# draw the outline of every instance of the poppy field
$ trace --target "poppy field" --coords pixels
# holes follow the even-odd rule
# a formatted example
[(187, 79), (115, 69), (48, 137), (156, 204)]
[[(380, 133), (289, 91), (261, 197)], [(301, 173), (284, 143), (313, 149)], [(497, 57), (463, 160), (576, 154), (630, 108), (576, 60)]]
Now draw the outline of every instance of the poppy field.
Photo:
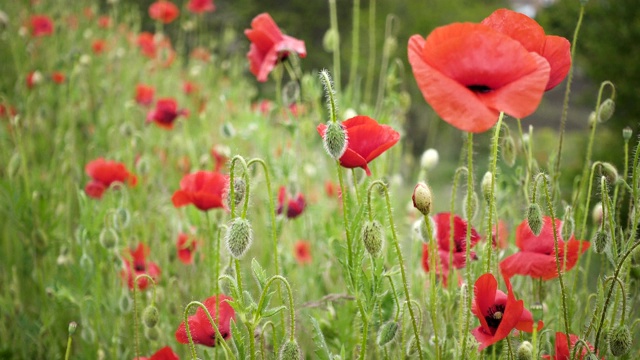
[[(616, 119), (616, 85), (605, 80), (593, 94), (583, 149), (577, 150), (566, 133), (579, 34), (587, 0), (573, 1), (580, 10), (572, 39), (550, 33), (529, 16), (507, 9), (491, 9), (480, 22), (450, 22), (405, 39), (386, 39), (381, 47), (358, 28), (360, 21), (384, 34), (384, 25), (360, 14), (366, 1), (351, 0), (353, 19), (341, 15), (335, 0), (330, 0), (322, 49), (281, 26), (268, 9), (234, 28), (214, 28), (208, 20), (220, 16), (223, 0), (154, 1), (142, 12), (126, 3), (81, 1), (73, 6), (42, 0), (0, 4), (0, 290), (0, 359), (513, 359), (640, 359), (639, 300), (640, 143), (630, 123), (609, 147), (621, 160), (618, 165), (594, 157), (600, 133)], [(542, 140), (533, 116), (551, 89), (561, 89), (564, 99), (553, 142)], [(429, 107), (431, 121), (448, 128), (434, 143), (418, 140), (424, 152), (415, 156), (407, 139), (427, 139), (408, 123), (414, 103)], [(354, 23), (350, 56), (341, 56), (341, 31)], [(324, 51), (333, 59), (317, 70), (304, 65)], [(566, 163), (579, 164), (577, 174), (566, 171)], [(456, 159), (441, 156), (453, 147)]]

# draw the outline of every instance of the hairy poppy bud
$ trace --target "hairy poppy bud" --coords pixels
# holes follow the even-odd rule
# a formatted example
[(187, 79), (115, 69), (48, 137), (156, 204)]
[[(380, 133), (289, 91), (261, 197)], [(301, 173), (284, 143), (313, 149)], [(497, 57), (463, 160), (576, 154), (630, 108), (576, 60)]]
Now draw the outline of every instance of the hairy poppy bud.
[(288, 340), (281, 349), (279, 356), (279, 360), (298, 360), (302, 358), (300, 349), (298, 344), (296, 340)]
[(531, 203), (527, 209), (526, 216), (528, 224), (532, 232), (537, 236), (539, 235), (542, 229), (542, 215), (540, 207), (537, 203)]
[[(235, 206), (239, 205), (243, 200), (245, 195), (246, 185), (244, 179), (235, 177), (234, 180), (234, 202)], [(230, 183), (228, 188), (225, 193), (226, 204), (229, 209), (231, 208), (231, 202)]]
[(225, 235), (225, 241), (228, 249), (231, 255), (238, 259), (242, 257), (251, 245), (252, 241), (252, 228), (248, 220), (238, 217), (232, 221), (231, 225), (229, 226)]
[(145, 327), (144, 336), (149, 340), (154, 341), (158, 340), (160, 335), (159, 333), (159, 329), (156, 327)]
[(68, 332), (69, 336), (73, 335), (75, 332), (77, 328), (78, 324), (76, 322), (72, 321), (71, 323), (70, 321), (68, 328)]
[(131, 309), (132, 304), (132, 300), (128, 294), (129, 293), (123, 293), (119, 300), (119, 307), (121, 312), (126, 313), (130, 311)]
[(482, 181), (481, 182), (481, 189), (483, 196), (483, 197), (488, 204), (491, 203), (492, 178), (492, 173), (490, 172), (486, 172), (483, 177)]
[(610, 241), (610, 236), (608, 231), (604, 231), (599, 229), (596, 233), (595, 236), (593, 243), (594, 241), (594, 251), (599, 254), (603, 253), (605, 250)]
[(346, 150), (348, 146), (348, 138), (347, 133), (341, 123), (335, 122), (329, 122), (325, 130), (323, 137), (323, 144), (325, 149), (330, 156), (336, 160), (340, 159)]
[(398, 44), (397, 45), (397, 40), (394, 36), (390, 36), (385, 39), (385, 40), (383, 48), (383, 54), (388, 57), (393, 55), (393, 54), (397, 48)]
[(592, 210), (592, 220), (595, 224), (599, 224), (602, 222), (604, 214), (603, 211), (603, 207), (601, 202), (597, 202), (599, 203), (595, 204)]
[(516, 359), (519, 360), (532, 360), (533, 358), (533, 347), (531, 343), (527, 341), (523, 341), (520, 345), (517, 350), (516, 355)]
[(119, 237), (115, 230), (111, 228), (106, 227), (101, 230), (99, 237), (99, 241), (102, 246), (106, 249), (111, 249), (115, 247), (117, 245)]
[(340, 41), (340, 37), (339, 32), (335, 31), (335, 29), (330, 29), (324, 34), (323, 39), (323, 46), (324, 50), (331, 53), (335, 51), (335, 50), (338, 46)]
[(629, 328), (625, 325), (620, 325), (610, 332), (607, 340), (608, 340), (609, 349), (612, 355), (617, 356), (621, 356), (626, 354), (630, 350), (632, 342), (632, 337)]
[(390, 342), (394, 339), (397, 333), (399, 326), (397, 322), (393, 321), (388, 321), (380, 327), (379, 332), (377, 338), (377, 344), (380, 346), (384, 346)]
[(510, 167), (514, 166), (517, 153), (516, 152), (517, 150), (514, 139), (510, 135), (502, 138), (501, 141), (501, 153), (503, 161)]
[(405, 353), (407, 357), (411, 357), (415, 354), (416, 354), (418, 350), (417, 346), (417, 342), (415, 336), (414, 337), (413, 335), (407, 343), (406, 349)]
[(145, 326), (150, 328), (155, 327), (159, 320), (159, 312), (156, 306), (152, 305), (148, 305), (145, 309), (143, 313), (142, 318), (143, 323)]
[(607, 121), (611, 118), (614, 113), (615, 109), (615, 102), (610, 98), (608, 98), (600, 104), (600, 106), (598, 110), (598, 121), (602, 123)]
[(465, 195), (463, 202), (463, 213), (465, 220), (469, 221), (473, 220), (476, 216), (478, 211), (479, 203), (478, 194), (473, 190), (470, 197), (469, 194)]
[(602, 173), (606, 178), (607, 182), (610, 184), (615, 184), (618, 178), (618, 173), (616, 169), (611, 163), (605, 162), (602, 165), (601, 169)]
[(428, 149), (421, 155), (420, 164), (421, 168), (427, 170), (433, 169), (437, 166), (439, 159), (439, 154), (437, 150), (433, 149)]
[(432, 200), (432, 194), (429, 186), (422, 182), (420, 182), (415, 186), (412, 197), (413, 206), (421, 212), (424, 216), (428, 216), (431, 212)]
[(625, 141), (629, 141), (631, 138), (633, 134), (633, 132), (631, 128), (627, 126), (627, 127), (624, 128), (622, 132), (623, 138)]
[(588, 121), (588, 123), (590, 127), (591, 128), (596, 122), (596, 113), (597, 112), (593, 111), (589, 114)]
[(376, 220), (372, 221), (366, 221), (362, 229), (362, 237), (365, 248), (370, 255), (374, 257), (378, 256), (382, 248), (383, 235), (382, 231), (382, 227), (380, 223)]
[(563, 240), (567, 241), (570, 239), (574, 232), (575, 228), (575, 224), (571, 209), (571, 207), (567, 206), (565, 213), (563, 217), (561, 231), (561, 235)]

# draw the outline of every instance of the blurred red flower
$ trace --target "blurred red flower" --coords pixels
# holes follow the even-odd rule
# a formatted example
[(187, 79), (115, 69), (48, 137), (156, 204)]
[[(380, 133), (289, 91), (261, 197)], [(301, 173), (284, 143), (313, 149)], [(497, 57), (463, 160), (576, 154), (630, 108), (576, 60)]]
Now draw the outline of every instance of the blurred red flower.
[(156, 58), (156, 47), (153, 33), (145, 32), (141, 32), (136, 39), (136, 43), (140, 48), (143, 55), (149, 58)]
[(497, 31), (505, 34), (522, 44), (527, 51), (534, 52), (545, 58), (550, 66), (550, 75), (545, 90), (550, 90), (559, 84), (566, 77), (571, 66), (571, 57), (570, 42), (565, 38), (557, 36), (546, 36), (544, 30), (537, 22), (526, 15), (507, 9), (498, 9), (480, 23)]
[[(570, 334), (570, 340), (571, 352), (567, 343), (566, 334), (562, 332), (556, 332), (555, 355), (543, 355), (541, 359), (566, 360), (571, 360), (571, 353), (574, 348), (576, 343), (579, 339), (578, 335)], [(583, 347), (580, 348), (583, 349), (579, 351), (579, 359), (582, 360), (590, 353)], [(591, 351), (595, 350), (591, 344), (587, 343)]]
[(178, 106), (176, 100), (172, 98), (162, 98), (157, 101), (156, 107), (148, 112), (146, 122), (155, 122), (159, 126), (165, 129), (169, 130), (173, 128), (176, 118), (181, 115), (188, 116), (188, 112), (186, 109), (182, 109), (178, 110)]
[(306, 202), (304, 196), (300, 193), (297, 194), (295, 198), (289, 199), (285, 186), (281, 186), (279, 190), (278, 197), (278, 202), (277, 213), (278, 215), (282, 214), (286, 206), (286, 216), (291, 219), (295, 218), (301, 215), (304, 210), (306, 206)]
[(99, 158), (88, 163), (85, 168), (85, 172), (93, 179), (85, 186), (85, 193), (92, 198), (100, 199), (107, 188), (116, 181), (131, 186), (135, 186), (137, 183), (137, 177), (126, 169), (125, 165), (121, 163), (113, 161), (107, 161), (102, 158)]
[(32, 71), (27, 74), (26, 80), (26, 84), (28, 89), (31, 89), (38, 84), (42, 82), (43, 78), (42, 74), (38, 71)]
[(184, 81), (183, 84), (183, 91), (186, 95), (190, 95), (199, 91), (199, 89), (198, 85), (193, 82), (189, 81)]
[(30, 21), (31, 35), (35, 37), (48, 36), (53, 34), (54, 30), (54, 26), (53, 22), (49, 16), (45, 15), (31, 15)]
[(180, 360), (178, 356), (169, 346), (165, 346), (159, 350), (150, 357), (149, 358), (143, 357), (134, 358), (134, 360)]
[(102, 54), (107, 48), (107, 44), (105, 40), (103, 39), (97, 39), (92, 42), (92, 51), (96, 54)]
[[(509, 256), (500, 262), (500, 270), (503, 276), (509, 278), (515, 275), (524, 275), (545, 280), (555, 279), (558, 275), (556, 263), (554, 243), (553, 226), (550, 217), (544, 217), (541, 233), (537, 236), (533, 234), (526, 220), (521, 223), (516, 230), (516, 245), (520, 250), (519, 252)], [(562, 224), (561, 220), (556, 219), (556, 227), (558, 240), (559, 258), (561, 264), (565, 264), (564, 272), (571, 270), (576, 264), (580, 254), (584, 253), (590, 246), (590, 242), (577, 240), (572, 236), (568, 242), (563, 241), (560, 230)]]
[(281, 61), (287, 58), (291, 52), (295, 52), (300, 58), (306, 57), (306, 49), (304, 41), (282, 34), (282, 32), (268, 13), (262, 13), (255, 17), (251, 23), (251, 29), (246, 29), (245, 34), (251, 42), (250, 49), (247, 56), (250, 62), (250, 70), (256, 77), (258, 81), (265, 82), (269, 74), (275, 67), (278, 61)]
[(103, 15), (104, 16), (100, 16), (97, 21), (98, 22), (98, 26), (101, 28), (107, 29), (107, 28), (111, 27), (111, 19), (109, 16)]
[(209, 51), (206, 48), (202, 47), (195, 47), (191, 52), (190, 57), (204, 62), (209, 62), (211, 59), (211, 55)]
[(198, 246), (198, 240), (189, 235), (181, 232), (178, 236), (176, 245), (177, 249), (178, 259), (183, 263), (188, 265), (193, 263), (193, 257), (196, 250)]
[(145, 106), (150, 106), (153, 101), (155, 91), (154, 87), (143, 84), (138, 84), (136, 87), (135, 101), (139, 104)]
[(212, 12), (216, 10), (213, 0), (190, 0), (187, 6), (187, 8), (190, 12), (198, 14), (206, 12)]
[(296, 260), (298, 264), (303, 265), (310, 264), (312, 261), (311, 249), (311, 245), (308, 241), (300, 240), (294, 244), (294, 255)]
[(228, 148), (226, 148), (222, 145), (217, 145), (211, 148), (211, 156), (213, 157), (215, 165), (214, 166), (214, 172), (219, 172), (225, 165), (228, 160)]
[(504, 249), (508, 247), (508, 238), (509, 234), (507, 226), (505, 222), (500, 219), (497, 224), (493, 227), (492, 232), (492, 245), (499, 248)]
[(148, 10), (149, 16), (153, 19), (161, 22), (165, 24), (171, 23), (173, 21), (177, 18), (179, 14), (179, 10), (177, 6), (171, 2), (166, 0), (160, 0), (151, 4)]
[(8, 118), (17, 115), (17, 110), (15, 107), (11, 106), (5, 106), (4, 104), (0, 104), (0, 118), (4, 118), (6, 117)]
[(54, 72), (51, 74), (51, 78), (54, 83), (59, 84), (65, 83), (64, 82), (66, 77), (65, 77), (64, 73), (60, 72)]
[(500, 111), (517, 118), (522, 118), (534, 112), (539, 104), (549, 80), (549, 63), (542, 57), (535, 53), (528, 51), (521, 43), (502, 33), (480, 24), (464, 23), (455, 23), (437, 28), (425, 39), (418, 35), (411, 36), (408, 46), (408, 56), (417, 83), (425, 99), (442, 119), (460, 130), (471, 132), (483, 132), (489, 129), (497, 122)]
[[(228, 340), (231, 336), (230, 323), (231, 319), (235, 319), (235, 310), (227, 303), (233, 299), (223, 294), (218, 295), (214, 295), (206, 299), (203, 303), (216, 323), (219, 331), (223, 339)], [(195, 314), (188, 318), (189, 329), (194, 343), (211, 347), (216, 346), (216, 332), (209, 320), (204, 310), (200, 307), (198, 307)], [(177, 341), (183, 344), (188, 344), (189, 340), (184, 321), (183, 321), (176, 330), (175, 337)], [(216, 314), (216, 303), (220, 313)]]
[(223, 198), (225, 192), (229, 184), (229, 176), (220, 173), (208, 171), (199, 171), (184, 176), (180, 182), (180, 189), (175, 192), (172, 197), (172, 201), (175, 207), (181, 207), (190, 204), (192, 204), (202, 211), (207, 211), (211, 209), (224, 207)]
[[(349, 168), (363, 168), (368, 176), (372, 174), (367, 164), (397, 143), (401, 135), (388, 125), (380, 125), (374, 120), (366, 116), (356, 116), (341, 123), (347, 132), (348, 146), (345, 152), (339, 160), (342, 167)], [(321, 123), (317, 128), (318, 133), (323, 137), (327, 126)]]
[[(156, 282), (158, 281), (161, 271), (157, 264), (146, 260), (146, 258), (149, 254), (150, 248), (141, 242), (136, 249), (129, 248), (123, 255), (124, 268), (120, 273), (121, 277), (127, 282), (129, 289), (133, 290), (134, 286), (134, 281), (137, 276), (144, 274), (148, 275)], [(137, 282), (138, 289), (145, 290), (149, 284), (147, 277), (140, 277)]]
[[(510, 283), (507, 278), (506, 282), (508, 293), (506, 294), (498, 289), (498, 283), (494, 276), (490, 273), (486, 273), (479, 277), (475, 283), (474, 288), (474, 297), (472, 305), (472, 312), (480, 321), (480, 326), (472, 330), (472, 334), (480, 344), (479, 351), (507, 337), (513, 329), (532, 333), (534, 324), (532, 313), (524, 308), (524, 304), (523, 300), (516, 300)], [(543, 325), (542, 321), (538, 321), (537, 331), (539, 331)]]

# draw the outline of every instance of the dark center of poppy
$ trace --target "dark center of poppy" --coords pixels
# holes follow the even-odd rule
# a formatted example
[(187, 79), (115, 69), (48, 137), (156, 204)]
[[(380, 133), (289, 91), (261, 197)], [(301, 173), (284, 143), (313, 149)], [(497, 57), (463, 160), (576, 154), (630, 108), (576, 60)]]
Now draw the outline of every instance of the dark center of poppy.
[(146, 270), (146, 266), (145, 266), (144, 262), (135, 262), (134, 265), (134, 270), (138, 272), (142, 272)]
[(485, 317), (485, 319), (489, 327), (493, 329), (497, 329), (499, 326), (503, 317), (505, 308), (505, 305), (494, 305), (496, 306), (492, 306), (489, 310), (489, 314)]
[(493, 90), (488, 86), (484, 85), (470, 85), (466, 87), (474, 93), (481, 93), (481, 94), (489, 92)]

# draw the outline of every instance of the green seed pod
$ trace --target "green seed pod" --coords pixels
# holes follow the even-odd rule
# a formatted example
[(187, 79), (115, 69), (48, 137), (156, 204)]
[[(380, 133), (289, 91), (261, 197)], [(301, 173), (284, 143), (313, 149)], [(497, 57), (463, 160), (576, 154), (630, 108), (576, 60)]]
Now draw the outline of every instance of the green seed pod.
[(519, 360), (532, 360), (533, 358), (533, 347), (531, 343), (527, 341), (523, 341), (520, 345), (517, 350), (516, 355), (516, 359)]
[(159, 311), (156, 306), (152, 305), (148, 305), (143, 312), (142, 319), (143, 323), (145, 326), (150, 328), (155, 327), (159, 320)]
[(629, 141), (631, 138), (633, 134), (633, 132), (631, 128), (627, 126), (627, 127), (624, 128), (622, 132), (623, 138), (625, 141)]
[(301, 352), (300, 348), (296, 340), (288, 340), (281, 349), (279, 356), (279, 360), (298, 360), (302, 359)]
[(160, 336), (159, 329), (156, 327), (145, 327), (144, 333), (145, 337), (149, 340), (154, 341), (158, 340)]
[(630, 351), (632, 343), (632, 337), (629, 328), (625, 325), (621, 325), (609, 332), (608, 341), (609, 349), (612, 355), (616, 356), (620, 356), (624, 355)]
[(500, 144), (502, 158), (505, 163), (510, 167), (514, 166), (517, 154), (517, 150), (514, 139), (510, 135), (502, 137), (501, 142), (501, 146)]
[(396, 321), (388, 321), (380, 327), (377, 338), (377, 344), (380, 346), (384, 346), (393, 340), (396, 336), (399, 325)]
[(237, 259), (241, 258), (249, 248), (252, 242), (252, 228), (250, 222), (246, 219), (238, 218), (234, 219), (228, 228), (224, 238), (228, 249), (232, 256), (233, 256)]
[(540, 207), (537, 203), (531, 203), (527, 209), (526, 214), (527, 221), (530, 228), (534, 235), (538, 236), (542, 229), (542, 213)]
[(593, 250), (598, 254), (600, 254), (604, 252), (607, 246), (610, 242), (610, 235), (608, 231), (599, 229), (596, 233), (593, 241), (594, 245)]
[(412, 196), (413, 206), (421, 212), (424, 216), (428, 216), (430, 214), (432, 205), (432, 194), (431, 190), (428, 185), (423, 182), (419, 182), (415, 187)]
[(346, 150), (348, 146), (348, 136), (346, 131), (340, 123), (336, 122), (329, 122), (327, 126), (323, 135), (323, 144), (325, 149), (329, 155), (333, 158), (337, 160), (343, 155)]
[(600, 104), (599, 111), (598, 110), (599, 116), (598, 121), (602, 123), (607, 121), (611, 118), (614, 113), (615, 109), (615, 102), (610, 98), (608, 98)]
[(372, 221), (366, 221), (362, 229), (362, 237), (365, 248), (370, 255), (374, 257), (378, 256), (380, 253), (382, 248), (383, 238), (382, 225), (376, 220)]

